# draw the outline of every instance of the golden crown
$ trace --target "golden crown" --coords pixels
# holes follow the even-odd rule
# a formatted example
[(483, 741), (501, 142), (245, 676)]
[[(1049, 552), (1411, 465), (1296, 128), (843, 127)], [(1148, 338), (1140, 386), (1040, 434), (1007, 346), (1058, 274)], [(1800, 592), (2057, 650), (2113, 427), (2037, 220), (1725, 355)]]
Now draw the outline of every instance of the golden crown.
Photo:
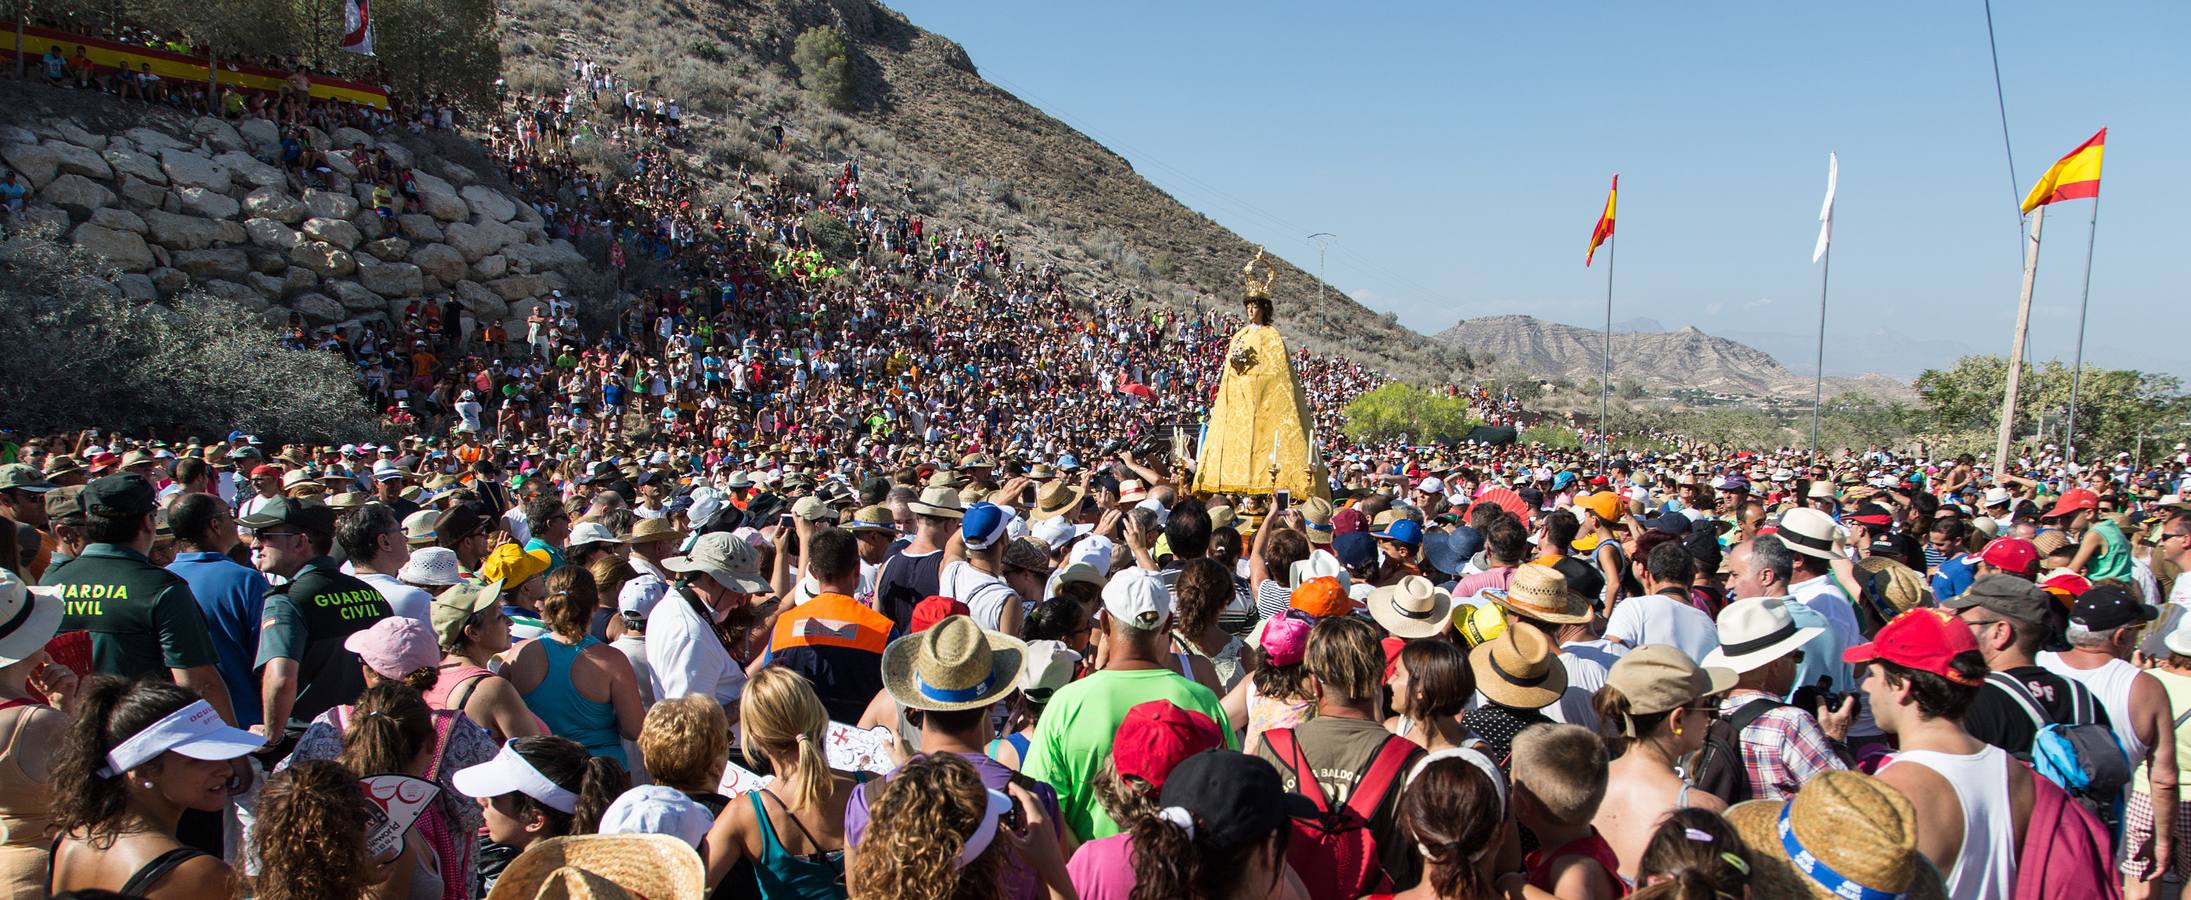
[[(1264, 250), (1259, 247), (1256, 256), (1243, 268), (1245, 293), (1248, 299), (1270, 299), (1271, 290), (1277, 276), (1274, 265), (1266, 261)], [(1264, 273), (1259, 281), (1257, 277), (1256, 271), (1259, 263)]]

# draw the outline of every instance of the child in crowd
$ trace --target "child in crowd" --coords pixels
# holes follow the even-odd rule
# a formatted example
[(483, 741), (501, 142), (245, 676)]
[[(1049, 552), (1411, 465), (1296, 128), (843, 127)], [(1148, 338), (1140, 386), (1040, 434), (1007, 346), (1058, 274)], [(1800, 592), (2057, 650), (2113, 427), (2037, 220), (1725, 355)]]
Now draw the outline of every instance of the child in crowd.
[(1611, 849), (1591, 824), (1607, 788), (1608, 762), (1601, 740), (1582, 726), (1538, 724), (1523, 730), (1512, 745), (1513, 805), (1517, 821), (1536, 835), (1540, 848), (1527, 856), (1527, 884), (1564, 900), (1613, 900), (1628, 895), (1628, 888), (1617, 875), (1618, 864)]

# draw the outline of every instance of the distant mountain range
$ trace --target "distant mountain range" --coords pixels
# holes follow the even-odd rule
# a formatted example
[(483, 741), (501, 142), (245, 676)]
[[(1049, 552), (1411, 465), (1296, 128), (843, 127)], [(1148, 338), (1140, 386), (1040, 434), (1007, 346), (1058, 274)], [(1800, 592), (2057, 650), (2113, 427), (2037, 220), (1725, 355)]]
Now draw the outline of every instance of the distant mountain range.
[[(1811, 376), (1791, 370), (1771, 355), (1741, 342), (1709, 335), (1691, 325), (1669, 332), (1652, 319), (1634, 319), (1617, 324), (1612, 343), (1614, 381), (1633, 380), (1656, 392), (1685, 389), (1764, 397), (1800, 397), (1811, 393)], [(1603, 368), (1604, 332), (1520, 315), (1502, 315), (1463, 320), (1435, 336), (1438, 341), (1476, 353), (1488, 353), (1497, 360), (1544, 377), (1563, 376), (1579, 381), (1597, 376)], [(1907, 383), (1885, 376), (1867, 374), (1853, 377), (1832, 376), (1825, 379), (1828, 396), (1853, 389), (1893, 395), (1909, 391)]]

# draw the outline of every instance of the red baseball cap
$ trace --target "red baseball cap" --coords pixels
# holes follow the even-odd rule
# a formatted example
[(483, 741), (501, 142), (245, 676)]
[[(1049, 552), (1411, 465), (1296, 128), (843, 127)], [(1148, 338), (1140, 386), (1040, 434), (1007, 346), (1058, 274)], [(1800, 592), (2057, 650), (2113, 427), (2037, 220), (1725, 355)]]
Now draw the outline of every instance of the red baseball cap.
[(2029, 576), (2035, 572), (2039, 558), (2038, 550), (2031, 541), (2012, 537), (2001, 537), (1990, 541), (1980, 552), (1980, 561), (2008, 572)]
[(1331, 520), (1331, 524), (1334, 534), (1340, 534), (1366, 530), (1367, 525), (1366, 518), (1360, 510), (1352, 507), (1346, 507), (1335, 512)]
[(1160, 793), (1165, 779), (1174, 767), (1192, 755), (1223, 746), (1223, 735), (1212, 718), (1202, 713), (1183, 709), (1167, 701), (1153, 700), (1130, 707), (1114, 735), (1113, 760), (1118, 775), (1136, 777), (1148, 783), (1153, 793)]
[(2065, 570), (2061, 570), (2038, 582), (2038, 586), (2050, 593), (2071, 602), (2080, 597), (2093, 586), (2088, 579), (2079, 574)]
[(1957, 683), (1972, 686), (1982, 684), (1981, 680), (1968, 678), (1955, 672), (1949, 662), (1961, 653), (1978, 649), (1968, 624), (1946, 610), (1935, 607), (1923, 607), (1910, 610), (1898, 616), (1880, 630), (1873, 641), (1851, 647), (1842, 652), (1843, 662), (1860, 663), (1881, 660), (1939, 675)]
[(250, 477), (254, 478), (274, 476), (277, 477), (283, 474), (282, 469), (271, 464), (263, 464), (256, 467), (250, 471)]
[(2084, 510), (2097, 508), (2098, 496), (2089, 489), (2077, 488), (2065, 492), (2042, 518), (2053, 518)]
[(929, 596), (916, 605), (911, 614), (908, 633), (920, 633), (944, 619), (954, 615), (970, 615), (969, 607), (964, 603), (955, 599), (939, 596)]

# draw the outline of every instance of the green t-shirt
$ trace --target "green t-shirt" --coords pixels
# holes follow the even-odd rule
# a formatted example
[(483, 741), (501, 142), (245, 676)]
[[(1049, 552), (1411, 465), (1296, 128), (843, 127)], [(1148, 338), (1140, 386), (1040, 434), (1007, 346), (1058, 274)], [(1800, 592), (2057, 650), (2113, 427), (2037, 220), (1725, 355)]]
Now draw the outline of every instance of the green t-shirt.
[(1046, 706), (1022, 767), (1026, 775), (1056, 788), (1064, 821), (1083, 842), (1120, 833), (1120, 829), (1104, 811), (1093, 790), (1092, 781), (1109, 758), (1119, 724), (1132, 706), (1154, 700), (1166, 700), (1186, 710), (1204, 713), (1219, 725), (1228, 747), (1238, 750), (1239, 738), (1226, 717), (1218, 697), (1206, 687), (1166, 669), (1102, 670), (1059, 689)]
[(2130, 544), (2121, 528), (2111, 519), (2101, 518), (2093, 523), (2091, 530), (2101, 535), (2103, 540), (2102, 548), (2087, 565), (2086, 576), (2095, 581), (2105, 579), (2128, 580), (2133, 577), (2132, 553)]
[(132, 548), (110, 544), (92, 544), (66, 566), (49, 575), (48, 584), (61, 589), (64, 613), (59, 631), (90, 631), (94, 670), (131, 679), (149, 675), (168, 676), (168, 670), (214, 665), (217, 659), (202, 612), (185, 580), (154, 565)]

